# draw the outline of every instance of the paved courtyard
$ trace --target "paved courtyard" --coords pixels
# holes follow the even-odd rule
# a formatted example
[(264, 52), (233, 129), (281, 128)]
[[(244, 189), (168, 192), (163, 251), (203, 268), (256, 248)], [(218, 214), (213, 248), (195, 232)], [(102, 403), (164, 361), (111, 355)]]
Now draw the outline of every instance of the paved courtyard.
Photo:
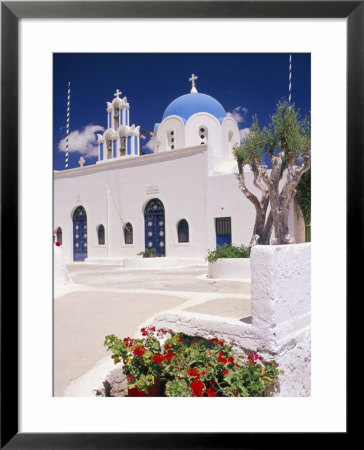
[(251, 316), (250, 283), (234, 280), (214, 280), (206, 278), (207, 266), (183, 267), (156, 270), (148, 269), (126, 269), (121, 266), (101, 265), (75, 263), (67, 266), (74, 283), (72, 287), (62, 291), (55, 291), (54, 308), (54, 396), (64, 396), (68, 387), (110, 356), (103, 345), (104, 336), (113, 333), (120, 337), (133, 336), (158, 313), (167, 310), (183, 310), (199, 314), (242, 319)]

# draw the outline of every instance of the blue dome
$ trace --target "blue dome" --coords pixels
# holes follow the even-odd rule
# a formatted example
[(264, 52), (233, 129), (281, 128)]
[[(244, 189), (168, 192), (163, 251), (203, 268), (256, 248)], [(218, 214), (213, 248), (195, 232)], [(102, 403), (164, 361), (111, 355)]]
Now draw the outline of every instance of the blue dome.
[(189, 117), (198, 112), (205, 112), (214, 116), (221, 121), (226, 117), (226, 112), (222, 105), (212, 97), (208, 95), (200, 93), (191, 93), (180, 96), (172, 102), (171, 102), (164, 112), (162, 119), (163, 121), (167, 116), (176, 115), (187, 121)]

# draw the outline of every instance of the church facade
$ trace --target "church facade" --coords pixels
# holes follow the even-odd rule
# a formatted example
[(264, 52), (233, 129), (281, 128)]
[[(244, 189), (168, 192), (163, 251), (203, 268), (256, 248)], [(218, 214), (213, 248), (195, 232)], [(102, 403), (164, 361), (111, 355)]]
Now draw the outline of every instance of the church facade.
[[(239, 128), (234, 118), (228, 116), (223, 106), (213, 97), (198, 92), (195, 85), (195, 76), (191, 75), (192, 87), (190, 92), (177, 98), (168, 105), (160, 121), (155, 124), (153, 132), (153, 153), (143, 155), (140, 148), (140, 139), (144, 137), (139, 127), (129, 123), (130, 106), (126, 97), (120, 98), (121, 91), (117, 90), (112, 101), (107, 103), (107, 128), (102, 135), (97, 135), (98, 161), (94, 164), (66, 170), (54, 172), (54, 228), (57, 232), (57, 239), (61, 244), (66, 262), (78, 261), (122, 263), (125, 258), (135, 258), (140, 251), (155, 248), (157, 256), (175, 257), (182, 261), (202, 259), (206, 257), (208, 250), (224, 244), (249, 245), (255, 220), (255, 209), (239, 189), (236, 176), (237, 166), (232, 153), (233, 146), (240, 141)], [(290, 232), (298, 243), (304, 241), (303, 223), (292, 204), (289, 223)], [(252, 174), (247, 170), (246, 177), (248, 186), (259, 195), (252, 185)]]

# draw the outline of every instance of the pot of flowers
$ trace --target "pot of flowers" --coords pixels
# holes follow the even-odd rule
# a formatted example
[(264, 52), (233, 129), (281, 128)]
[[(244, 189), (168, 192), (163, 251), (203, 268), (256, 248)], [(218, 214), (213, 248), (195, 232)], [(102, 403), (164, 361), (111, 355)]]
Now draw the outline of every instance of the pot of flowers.
[(130, 396), (204, 397), (254, 397), (263, 396), (268, 393), (277, 382), (279, 375), (284, 375), (274, 360), (266, 361), (256, 352), (242, 357), (235, 354), (230, 346), (221, 339), (215, 337), (209, 340), (199, 337), (192, 337), (153, 327), (141, 328), (143, 338), (137, 339), (132, 339), (128, 337), (121, 340), (114, 335), (106, 336), (104, 344), (111, 352), (115, 363), (124, 362), (123, 371), (127, 376), (128, 384), (128, 392)]
[(165, 382), (163, 376), (163, 372), (165, 355), (162, 356), (162, 351), (160, 341), (168, 331), (162, 329), (158, 330), (153, 327), (141, 328), (142, 337), (135, 339), (128, 337), (121, 340), (114, 335), (109, 335), (105, 337), (104, 345), (112, 352), (112, 356), (115, 364), (119, 363), (123, 360), (123, 373), (127, 376), (128, 390), (128, 396), (164, 396)]
[(156, 257), (156, 249), (154, 248), (149, 249), (145, 248), (145, 250), (138, 253), (138, 255), (142, 255), (143, 258), (147, 258)]

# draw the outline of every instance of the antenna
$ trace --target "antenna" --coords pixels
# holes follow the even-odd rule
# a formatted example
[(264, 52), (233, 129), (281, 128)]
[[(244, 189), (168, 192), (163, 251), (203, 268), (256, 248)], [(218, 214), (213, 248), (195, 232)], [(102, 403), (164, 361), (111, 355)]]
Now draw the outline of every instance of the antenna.
[(67, 103), (67, 117), (66, 136), (66, 144), (65, 163), (65, 169), (69, 168), (68, 167), (68, 162), (69, 158), (68, 147), (69, 131), (70, 117), (70, 82), (68, 82), (68, 86)]
[(291, 90), (292, 86), (291, 79), (292, 71), (291, 73), (292, 67), (292, 54), (290, 54), (289, 59), (289, 95), (288, 99), (290, 104), (291, 102)]

